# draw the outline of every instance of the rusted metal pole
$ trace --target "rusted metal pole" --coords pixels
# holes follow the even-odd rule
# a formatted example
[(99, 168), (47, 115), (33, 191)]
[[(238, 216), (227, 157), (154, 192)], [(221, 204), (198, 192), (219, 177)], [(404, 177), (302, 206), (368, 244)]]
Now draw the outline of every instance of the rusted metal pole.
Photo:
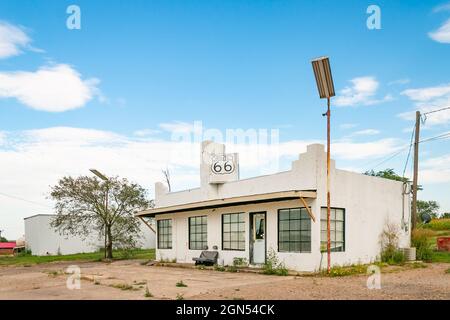
[(107, 257), (107, 227), (108, 209), (108, 191), (109, 193), (108, 187), (105, 194), (105, 227), (104, 244), (104, 257), (105, 261)]
[(139, 217), (142, 222), (150, 229), (154, 232), (156, 233), (156, 230), (146, 221), (145, 220), (143, 217)]
[(419, 149), (420, 127), (421, 116), (420, 111), (416, 111), (416, 124), (415, 131), (414, 154), (414, 161), (413, 184), (413, 192), (411, 224), (411, 229), (414, 230), (416, 226), (417, 216), (417, 201), (418, 179), (418, 175)]
[(330, 198), (330, 126), (331, 128), (330, 122), (330, 118), (331, 114), (330, 109), (330, 96), (327, 99), (327, 108), (328, 106), (327, 115), (327, 272), (330, 273), (331, 265), (331, 253), (330, 220), (331, 209)]

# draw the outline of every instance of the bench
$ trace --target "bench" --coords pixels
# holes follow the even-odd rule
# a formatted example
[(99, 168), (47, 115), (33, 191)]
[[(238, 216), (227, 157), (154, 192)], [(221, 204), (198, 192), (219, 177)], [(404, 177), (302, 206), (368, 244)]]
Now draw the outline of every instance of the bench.
[(218, 254), (218, 252), (216, 251), (202, 251), (199, 258), (193, 258), (193, 261), (195, 261), (195, 265), (203, 264), (204, 265), (213, 265), (217, 264)]

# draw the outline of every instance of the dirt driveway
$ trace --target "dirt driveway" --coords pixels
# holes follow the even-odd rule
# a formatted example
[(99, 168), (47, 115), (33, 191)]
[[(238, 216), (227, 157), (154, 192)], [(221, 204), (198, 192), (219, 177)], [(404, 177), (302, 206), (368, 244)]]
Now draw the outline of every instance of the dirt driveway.
[[(450, 299), (450, 274), (444, 272), (450, 268), (450, 264), (428, 264), (426, 268), (421, 268), (398, 271), (389, 270), (381, 274), (381, 290), (369, 290), (366, 286), (367, 275), (330, 278), (319, 276), (289, 276), (285, 277), (246, 273), (235, 273), (206, 270), (176, 268), (172, 267), (145, 266), (136, 260), (109, 263), (93, 262), (78, 262), (81, 272), (81, 289), (67, 290), (66, 283), (68, 275), (64, 273), (67, 267), (75, 263), (56, 263), (36, 265), (29, 267), (0, 267), (0, 299), (175, 299), (179, 298), (190, 299)], [(181, 280), (187, 287), (180, 287), (176, 285)], [(151, 296), (145, 296), (146, 286)]]

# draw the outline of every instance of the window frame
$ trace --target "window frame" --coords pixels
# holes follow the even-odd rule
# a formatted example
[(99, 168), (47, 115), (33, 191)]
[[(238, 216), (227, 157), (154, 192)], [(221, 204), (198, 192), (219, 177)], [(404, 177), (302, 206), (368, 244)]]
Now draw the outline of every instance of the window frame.
[[(205, 250), (204, 246), (200, 249), (195, 249), (191, 248), (191, 224), (191, 219), (196, 218), (206, 218), (206, 222), (205, 224), (201, 223), (199, 224), (195, 224), (195, 226), (201, 226), (205, 225), (206, 227), (206, 232), (202, 232), (202, 231), (198, 233), (196, 232), (192, 234), (193, 235), (201, 235), (206, 234), (206, 238), (205, 243), (207, 247), (208, 245), (208, 241), (207, 237), (208, 229), (208, 216), (206, 215), (202, 215), (200, 216), (196, 216), (188, 217), (188, 246), (189, 250)], [(204, 241), (198, 241), (194, 240), (192, 242), (201, 243)]]
[[(281, 253), (311, 253), (312, 251), (312, 220), (308, 213), (306, 212), (308, 218), (310, 222), (310, 226), (309, 230), (302, 230), (301, 227), (301, 221), (303, 220), (304, 221), (308, 219), (303, 219), (301, 218), (302, 210), (307, 210), (306, 207), (292, 207), (290, 208), (279, 208), (277, 211), (277, 251)], [(280, 248), (280, 211), (287, 210), (292, 211), (290, 210), (300, 209), (300, 219), (291, 219), (300, 221), (300, 229), (298, 230), (300, 233), (300, 240), (302, 232), (309, 231), (310, 235), (309, 234), (310, 240), (309, 238), (310, 249), (307, 251), (302, 251), (301, 249), (301, 245), (302, 243), (306, 243), (308, 241), (287, 241), (288, 242), (288, 243), (293, 242), (299, 242), (300, 244), (300, 251), (282, 250)], [(284, 221), (291, 221), (290, 216), (288, 220), (281, 220)], [(287, 242), (282, 240), (283, 243)], [(288, 231), (291, 232), (290, 228)], [(293, 230), (291, 231), (295, 231), (297, 230)], [(310, 208), (312, 207), (307, 207)]]
[[(245, 233), (246, 232), (245, 225), (245, 213), (243, 212), (234, 212), (230, 213), (223, 213), (221, 216), (221, 229), (222, 247), (222, 251), (244, 251), (246, 250), (246, 246)], [(244, 247), (243, 249), (239, 249), (225, 248), (224, 245), (224, 218), (226, 215), (230, 215), (230, 222), (226, 222), (230, 225), (230, 231), (227, 233), (230, 233), (230, 241), (226, 241), (231, 243), (231, 226), (233, 223), (237, 223), (238, 225), (242, 223), (243, 225), (243, 230), (239, 232), (239, 228), (238, 226), (238, 231), (233, 231), (238, 233), (242, 232), (244, 236), (242, 241), (238, 239), (237, 241), (232, 241), (238, 243), (238, 247), (239, 247), (239, 243), (243, 242), (244, 243)], [(239, 221), (235, 222), (231, 223), (231, 215), (238, 215), (240, 214), (244, 215), (243, 216), (243, 221)]]
[[(157, 248), (160, 249), (172, 249), (173, 247), (173, 219), (169, 218), (167, 219), (161, 219), (157, 220)], [(170, 245), (162, 247), (161, 244), (161, 240), (160, 237), (164, 235), (170, 235), (170, 241)], [(164, 227), (160, 228), (160, 223), (164, 221), (170, 221), (170, 227)], [(170, 234), (168, 233), (161, 233), (160, 230), (162, 229), (170, 229)], [(169, 241), (162, 241), (163, 242), (169, 242)]]
[[(343, 229), (342, 227), (343, 236), (343, 240), (341, 241), (331, 241), (331, 245), (333, 242), (338, 243), (342, 243), (342, 246), (343, 250), (341, 250), (337, 251), (332, 248), (331, 248), (330, 252), (336, 253), (337, 252), (346, 252), (346, 210), (345, 208), (337, 207), (330, 207), (330, 210), (342, 210), (343, 214), (343, 220), (341, 220), (331, 219), (331, 214), (330, 217), (330, 227), (331, 227), (333, 220), (334, 222), (338, 221), (343, 223)], [(327, 242), (327, 240), (323, 241), (322, 240), (322, 221), (324, 221), (326, 225), (327, 221), (326, 219), (322, 219), (322, 211), (323, 209), (327, 209), (327, 207), (321, 207), (320, 218), (320, 244), (319, 249), (321, 253), (326, 252), (328, 251), (326, 249), (322, 251), (322, 242), (328, 243)], [(333, 232), (332, 228), (330, 228), (330, 239)], [(335, 240), (336, 238), (336, 223), (334, 231), (335, 235)], [(326, 227), (325, 230), (323, 231), (326, 231)]]

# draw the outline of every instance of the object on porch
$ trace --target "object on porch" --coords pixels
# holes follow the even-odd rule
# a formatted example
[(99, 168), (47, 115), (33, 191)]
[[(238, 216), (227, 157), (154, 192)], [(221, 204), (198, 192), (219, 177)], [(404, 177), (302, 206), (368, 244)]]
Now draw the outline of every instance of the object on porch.
[(203, 264), (204, 265), (213, 265), (217, 264), (218, 254), (218, 252), (216, 251), (202, 251), (199, 258), (193, 258), (193, 261), (195, 261), (195, 265)]

